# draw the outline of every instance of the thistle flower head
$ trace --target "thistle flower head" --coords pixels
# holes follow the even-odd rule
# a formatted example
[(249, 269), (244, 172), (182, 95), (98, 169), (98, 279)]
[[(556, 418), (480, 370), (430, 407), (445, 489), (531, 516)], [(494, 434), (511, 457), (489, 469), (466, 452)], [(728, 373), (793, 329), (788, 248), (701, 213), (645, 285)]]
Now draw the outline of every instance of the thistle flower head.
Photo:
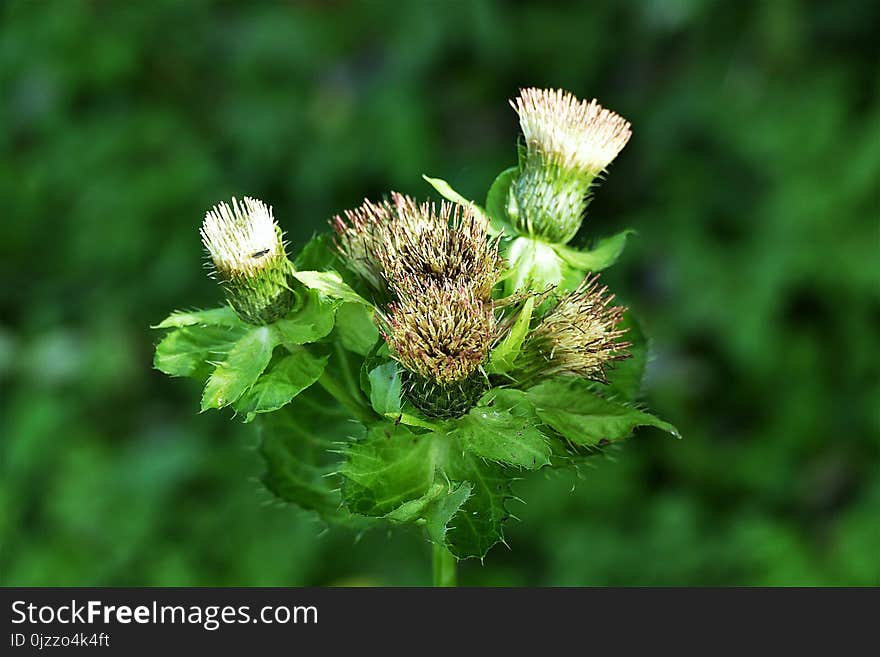
[(515, 102), (510, 103), (518, 113), (521, 126), (529, 153), (537, 152), (563, 169), (575, 170), (594, 177), (606, 169), (626, 144), (631, 136), (630, 123), (615, 113), (600, 106), (595, 99), (589, 102), (579, 100), (571, 94), (560, 89), (554, 90), (528, 88), (522, 90)]
[(478, 298), (471, 288), (450, 283), (428, 285), (402, 291), (380, 318), (380, 329), (394, 357), (404, 368), (405, 394), (412, 403), (430, 417), (458, 417), (474, 406), (486, 387), (486, 377), (480, 370), (496, 337), (495, 319), (491, 303)]
[(591, 184), (616, 156), (631, 136), (629, 123), (611, 111), (604, 109), (595, 101), (581, 101), (565, 91), (529, 88), (521, 91), (520, 96), (511, 104), (518, 113), (526, 144), (525, 154), (520, 163), (520, 172), (509, 191), (508, 206), (511, 217), (520, 232), (553, 243), (565, 243), (572, 239), (580, 227), (587, 205)]
[(357, 209), (344, 212), (345, 218), (338, 216), (332, 222), (337, 234), (337, 243), (349, 267), (377, 289), (390, 288), (392, 292), (403, 284), (411, 288), (429, 286), (439, 282), (472, 288), (478, 298), (488, 298), (500, 274), (501, 263), (497, 249), (497, 241), (488, 239), (484, 223), (475, 216), (471, 208), (443, 202), (439, 207), (429, 202), (419, 204), (412, 198), (393, 192), (391, 200), (378, 204), (367, 201)]
[(233, 198), (232, 205), (222, 202), (207, 212), (200, 231), (203, 243), (209, 254), (215, 273), (226, 291), (229, 302), (244, 321), (256, 324), (268, 323), (286, 314), (295, 303), (295, 296), (288, 285), (288, 275), (292, 266), (287, 259), (282, 234), (273, 217), (271, 208), (261, 201), (246, 196), (241, 202)]
[(398, 300), (392, 303), (382, 317), (382, 333), (394, 356), (407, 370), (441, 384), (463, 381), (473, 374), (485, 360), (495, 337), (495, 322), (491, 305), (478, 298), (470, 288), (453, 284), (428, 286), (407, 294), (400, 294)]
[(609, 294), (606, 286), (599, 286), (598, 274), (588, 278), (574, 291), (563, 296), (545, 316), (527, 339), (523, 349), (522, 377), (527, 380), (537, 377), (546, 377), (558, 375), (573, 375), (605, 383), (605, 368), (615, 361), (630, 357), (626, 351), (632, 343), (618, 340), (627, 330), (619, 328), (626, 307), (610, 305), (614, 298), (614, 294)]

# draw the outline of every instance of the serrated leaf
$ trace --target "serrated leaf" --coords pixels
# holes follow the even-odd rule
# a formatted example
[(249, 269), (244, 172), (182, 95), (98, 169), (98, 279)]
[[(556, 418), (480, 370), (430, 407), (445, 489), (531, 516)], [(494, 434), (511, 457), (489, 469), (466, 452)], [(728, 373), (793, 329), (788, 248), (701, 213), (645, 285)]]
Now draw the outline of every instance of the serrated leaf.
[(289, 403), (292, 399), (316, 382), (324, 372), (328, 358), (314, 356), (303, 349), (286, 355), (272, 363), (257, 380), (233, 405), (236, 412), (245, 415), (245, 422), (251, 422), (257, 414), (274, 411)]
[(423, 516), (426, 522), (425, 526), (429, 537), (434, 543), (445, 544), (450, 521), (458, 513), (462, 506), (470, 496), (473, 490), (473, 485), (469, 482), (464, 482), (432, 500), (424, 511)]
[(459, 559), (474, 557), (482, 559), (491, 547), (503, 540), (503, 527), (510, 515), (505, 506), (510, 497), (510, 478), (500, 466), (483, 460), (470, 454), (452, 450), (444, 472), (451, 480), (471, 483), (472, 489), (470, 494), (449, 522), (445, 538), (448, 549)]
[(551, 452), (547, 439), (537, 427), (533, 419), (522, 413), (515, 413), (513, 408), (502, 403), (497, 403), (491, 406), (478, 406), (454, 423), (453, 434), (463, 449), (480, 457), (501, 463), (531, 469), (536, 469), (549, 463)]
[(581, 379), (561, 377), (540, 384), (530, 389), (526, 393), (540, 419), (574, 444), (589, 447), (595, 446), (604, 441), (612, 442), (626, 438), (639, 426), (653, 426), (668, 432), (675, 437), (681, 437), (674, 426), (650, 414), (622, 403), (602, 398), (592, 391), (588, 382)]
[(519, 172), (519, 166), (513, 166), (501, 172), (495, 179), (488, 190), (485, 207), (491, 225), (497, 233), (503, 233), (511, 237), (517, 234), (512, 228), (513, 220), (509, 215), (508, 206), (509, 189)]
[(421, 519), (427, 507), (439, 496), (444, 492), (445, 486), (439, 483), (435, 482), (430, 488), (426, 494), (416, 499), (404, 503), (387, 514), (385, 517), (396, 522), (412, 522)]
[(204, 310), (182, 311), (175, 311), (156, 326), (150, 327), (156, 329), (193, 326), (191, 325), (237, 327), (242, 326), (243, 323), (229, 306)]
[(262, 480), (267, 489), (280, 499), (308, 510), (316, 511), (327, 521), (362, 526), (364, 520), (352, 516), (342, 505), (339, 478), (332, 476), (338, 471), (341, 459), (334, 445), (337, 441), (344, 440), (360, 427), (351, 422), (346, 411), (334, 403), (332, 398), (320, 388), (314, 386), (294, 399), (291, 404), (276, 412), (259, 416), (257, 422), (261, 438), (260, 451), (266, 463), (266, 470)]
[(154, 364), (156, 368), (168, 375), (202, 378), (207, 378), (213, 368), (212, 363), (222, 360), (247, 329), (241, 324), (234, 328), (215, 326), (194, 326), (181, 328), (173, 331), (163, 338), (157, 346), (154, 358)]
[(297, 311), (275, 322), (271, 326), (277, 337), (278, 342), (282, 342), (290, 345), (300, 345), (314, 342), (328, 335), (333, 328), (335, 320), (335, 314), (338, 302), (321, 298), (320, 293), (311, 290), (306, 296), (303, 306)]
[(520, 352), (524, 340), (528, 332), (534, 306), (534, 297), (528, 297), (524, 303), (515, 322), (506, 336), (492, 351), (489, 358), (488, 371), (495, 374), (503, 374), (509, 372), (513, 367), (514, 363)]
[(202, 396), (201, 407), (202, 411), (212, 408), (222, 408), (233, 403), (251, 387), (269, 363), (275, 343), (274, 331), (268, 326), (250, 328), (230, 350), (223, 361), (215, 369), (208, 381)]
[(374, 314), (373, 309), (362, 304), (346, 302), (339, 307), (336, 314), (336, 330), (343, 347), (361, 356), (367, 356), (371, 351), (379, 338), (379, 332), (374, 320)]
[(386, 413), (385, 417), (396, 423), (412, 427), (427, 429), (434, 431), (442, 430), (442, 424), (420, 417), (410, 406), (407, 411)]
[(401, 395), (402, 383), (398, 365), (395, 361), (390, 361), (371, 370), (368, 375), (370, 384), (370, 401), (374, 410), (381, 415), (399, 413), (401, 409)]
[(380, 423), (369, 428), (366, 438), (350, 445), (346, 450), (346, 458), (339, 471), (344, 476), (343, 497), (347, 508), (353, 513), (369, 516), (384, 516), (406, 503), (424, 496), (434, 484), (435, 464), (432, 452), (433, 435), (417, 436), (404, 426), (390, 423)]
[(567, 264), (580, 271), (588, 271), (593, 272), (600, 271), (614, 264), (624, 249), (628, 236), (637, 232), (632, 229), (627, 229), (610, 237), (600, 239), (590, 250), (578, 250), (561, 244), (553, 245), (554, 249)]
[(352, 303), (357, 303), (372, 307), (371, 303), (362, 297), (343, 281), (342, 277), (336, 271), (294, 271), (293, 276), (308, 288), (315, 290), (332, 298)]

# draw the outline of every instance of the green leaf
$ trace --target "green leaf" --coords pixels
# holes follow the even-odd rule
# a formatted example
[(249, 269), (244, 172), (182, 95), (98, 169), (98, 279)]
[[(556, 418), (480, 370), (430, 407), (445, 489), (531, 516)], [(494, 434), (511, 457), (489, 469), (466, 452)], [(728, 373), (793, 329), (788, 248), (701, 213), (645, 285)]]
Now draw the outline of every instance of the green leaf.
[(629, 349), (630, 357), (624, 360), (615, 362), (607, 372), (607, 384), (594, 383), (593, 388), (606, 397), (632, 403), (640, 395), (648, 354), (648, 343), (639, 323), (630, 310), (624, 314), (620, 327), (628, 330), (623, 338), (632, 343)]
[(242, 323), (235, 328), (216, 326), (198, 326), (186, 327), (172, 331), (157, 345), (154, 360), (155, 367), (167, 375), (201, 378), (207, 378), (213, 368), (212, 364), (223, 359), (247, 329)]
[(474, 557), (482, 559), (491, 547), (503, 540), (503, 525), (511, 517), (505, 506), (510, 497), (510, 476), (499, 466), (459, 450), (451, 450), (444, 472), (453, 481), (468, 482), (472, 488), (470, 494), (449, 522), (449, 526), (445, 536), (448, 549), (459, 559)]
[(245, 422), (251, 422), (257, 414), (274, 411), (289, 403), (296, 396), (316, 382), (324, 371), (328, 357), (316, 357), (304, 350), (299, 350), (295, 353), (286, 355), (272, 363), (248, 391), (243, 394), (234, 404), (234, 408), (237, 413), (245, 415)]
[(445, 494), (435, 497), (427, 506), (423, 513), (426, 523), (425, 527), (432, 542), (445, 544), (450, 522), (470, 496), (474, 487), (470, 482), (463, 482), (451, 490), (443, 489)]
[(550, 462), (551, 450), (546, 438), (537, 427), (534, 419), (517, 407), (506, 398), (493, 399), (493, 406), (477, 406), (455, 423), (454, 435), (463, 449), (478, 456), (504, 464), (531, 469), (536, 469)]
[(524, 340), (528, 332), (534, 306), (534, 297), (528, 297), (524, 303), (516, 320), (505, 338), (492, 351), (489, 358), (488, 371), (495, 374), (503, 374), (509, 372), (513, 367), (514, 363), (520, 352)]
[(388, 513), (385, 517), (396, 522), (412, 522), (421, 519), (426, 508), (440, 495), (444, 492), (445, 486), (439, 483), (435, 482), (431, 487), (426, 494), (416, 499), (406, 502)]
[(325, 232), (313, 236), (300, 251), (294, 260), (295, 270), (323, 271), (334, 268), (338, 261), (337, 250), (333, 243), (333, 236), (329, 233)]
[(674, 426), (647, 413), (620, 402), (611, 401), (598, 396), (591, 389), (589, 383), (581, 379), (561, 377), (539, 384), (526, 392), (541, 420), (576, 445), (591, 447), (605, 441), (612, 442), (626, 438), (639, 426), (653, 426), (670, 433), (675, 437), (681, 437)]
[(417, 436), (404, 426), (385, 422), (369, 427), (366, 438), (350, 445), (346, 450), (346, 458), (339, 471), (344, 476), (343, 493), (345, 504), (351, 512), (369, 516), (384, 516), (406, 503), (426, 495), (434, 483), (435, 460), (433, 454), (434, 435), (429, 434)]
[(243, 323), (229, 306), (205, 310), (183, 311), (175, 311), (164, 320), (151, 328), (159, 329), (197, 325), (204, 326), (215, 326), (240, 327)]
[(362, 297), (347, 284), (336, 271), (294, 271), (293, 276), (308, 288), (318, 291), (330, 297), (347, 302), (363, 304), (372, 307), (371, 303)]
[(373, 309), (362, 304), (346, 302), (339, 307), (336, 314), (336, 330), (343, 347), (361, 356), (367, 356), (371, 351), (379, 338), (379, 332), (374, 320), (374, 313)]
[(502, 171), (495, 179), (488, 190), (485, 208), (492, 226), (497, 233), (503, 233), (511, 237), (516, 235), (516, 231), (512, 227), (513, 222), (508, 209), (509, 189), (519, 172), (519, 166), (514, 166)]
[(614, 264), (624, 249), (628, 236), (637, 232), (632, 229), (627, 229), (615, 235), (599, 240), (592, 249), (582, 251), (574, 249), (564, 245), (553, 245), (554, 249), (565, 262), (575, 269), (582, 271), (600, 271)]
[(454, 203), (465, 206), (471, 206), (476, 215), (483, 218), (487, 224), (488, 232), (492, 235), (497, 235), (499, 231), (495, 230), (490, 218), (480, 205), (473, 201), (466, 198), (452, 188), (448, 182), (442, 179), (429, 177), (423, 174), (423, 179), (427, 182), (444, 198)]
[(259, 416), (257, 422), (261, 438), (260, 451), (266, 463), (266, 470), (262, 480), (267, 489), (280, 499), (305, 509), (317, 511), (326, 521), (349, 524), (362, 525), (365, 520), (354, 518), (342, 505), (339, 476), (335, 476), (340, 466), (341, 458), (334, 444), (351, 435), (353, 429), (363, 429), (351, 422), (347, 412), (336, 404), (324, 390), (316, 386), (307, 390), (278, 412)]
[(299, 345), (314, 342), (328, 335), (333, 329), (338, 302), (322, 299), (319, 293), (313, 290), (307, 294), (304, 305), (297, 311), (277, 321), (271, 325), (277, 336), (278, 341), (290, 345)]
[(408, 408), (403, 412), (393, 412), (385, 413), (385, 417), (396, 423), (403, 424), (407, 426), (428, 429), (434, 431), (442, 430), (443, 424), (420, 417), (412, 408)]
[(373, 369), (369, 372), (370, 390), (370, 401), (374, 410), (381, 415), (399, 413), (401, 409), (401, 392), (402, 382), (398, 366), (395, 361), (390, 361)]
[(202, 397), (201, 406), (202, 411), (212, 408), (221, 408), (233, 403), (251, 387), (269, 363), (275, 343), (273, 330), (267, 326), (253, 327), (238, 341), (227, 354), (225, 360), (217, 366), (207, 383)]
[(550, 287), (555, 287), (563, 280), (566, 270), (566, 264), (557, 253), (554, 246), (528, 237), (518, 237), (510, 245), (507, 255), (510, 271), (509, 275), (505, 279), (505, 289), (509, 295), (519, 291), (528, 290), (542, 291)]

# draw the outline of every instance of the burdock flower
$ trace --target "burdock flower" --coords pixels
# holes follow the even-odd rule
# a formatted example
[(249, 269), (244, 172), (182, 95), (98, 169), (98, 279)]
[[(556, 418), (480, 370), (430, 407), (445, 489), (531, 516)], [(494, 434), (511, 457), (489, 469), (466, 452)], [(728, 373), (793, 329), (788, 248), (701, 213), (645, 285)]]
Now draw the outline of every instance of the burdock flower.
[(243, 321), (258, 325), (269, 323), (287, 314), (295, 304), (296, 296), (289, 286), (289, 275), (293, 267), (287, 258), (281, 230), (275, 222), (270, 208), (260, 200), (246, 197), (240, 202), (233, 197), (232, 207), (223, 201), (207, 213), (200, 231), (202, 239), (212, 261), (214, 274), (220, 280), (230, 304)]
[(472, 288), (452, 283), (423, 285), (399, 291), (398, 298), (380, 318), (381, 330), (393, 356), (404, 368), (404, 392), (409, 400), (427, 415), (434, 417), (458, 417), (474, 406), (488, 384), (480, 366), (485, 362), (496, 335), (495, 319), (491, 303), (478, 298)]
[(337, 215), (332, 222), (337, 235), (337, 244), (348, 267), (367, 281), (376, 290), (394, 292), (396, 288), (404, 285), (410, 288), (438, 284), (466, 287), (473, 290), (477, 298), (488, 299), (495, 282), (499, 279), (501, 262), (497, 250), (497, 241), (488, 239), (484, 223), (475, 216), (471, 208), (442, 202), (439, 207), (429, 202), (419, 204), (412, 198), (393, 192), (390, 200), (378, 204), (367, 201), (357, 209), (346, 211), (343, 217)]
[(620, 306), (611, 306), (614, 296), (608, 293), (607, 286), (599, 286), (599, 276), (597, 274), (585, 279), (575, 291), (562, 296), (528, 337), (524, 345), (517, 378), (526, 383), (542, 378), (560, 375), (572, 375), (600, 382), (606, 383), (605, 370), (612, 363), (629, 357), (627, 350), (632, 343), (619, 340), (627, 331), (618, 327), (627, 308)]
[(554, 243), (567, 243), (579, 229), (587, 204), (590, 185), (609, 165), (631, 137), (630, 124), (615, 113), (601, 107), (596, 101), (581, 101), (566, 91), (529, 88), (521, 91), (520, 96), (511, 104), (518, 113), (525, 142), (525, 152), (518, 177), (510, 188), (509, 210), (520, 232)]

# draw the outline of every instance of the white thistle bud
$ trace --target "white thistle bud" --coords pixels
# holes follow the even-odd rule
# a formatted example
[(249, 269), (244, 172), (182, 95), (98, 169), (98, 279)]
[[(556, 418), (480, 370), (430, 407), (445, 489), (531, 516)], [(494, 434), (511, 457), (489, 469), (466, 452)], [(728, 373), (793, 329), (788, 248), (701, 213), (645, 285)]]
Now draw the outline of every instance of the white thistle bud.
[(508, 206), (516, 226), (522, 233), (555, 243), (567, 243), (578, 231), (586, 209), (591, 184), (609, 165), (631, 137), (630, 124), (615, 113), (603, 108), (595, 101), (581, 101), (566, 91), (529, 88), (522, 90), (520, 96), (511, 104), (518, 114), (525, 139), (525, 151), (518, 176), (511, 187)]
[(255, 324), (269, 323), (287, 314), (295, 304), (296, 296), (289, 286), (288, 277), (292, 267), (287, 258), (282, 234), (273, 217), (271, 208), (261, 201), (246, 196), (241, 202), (234, 198), (231, 206), (222, 201), (206, 214), (200, 233), (211, 260), (215, 272), (226, 292), (229, 302), (244, 321)]

